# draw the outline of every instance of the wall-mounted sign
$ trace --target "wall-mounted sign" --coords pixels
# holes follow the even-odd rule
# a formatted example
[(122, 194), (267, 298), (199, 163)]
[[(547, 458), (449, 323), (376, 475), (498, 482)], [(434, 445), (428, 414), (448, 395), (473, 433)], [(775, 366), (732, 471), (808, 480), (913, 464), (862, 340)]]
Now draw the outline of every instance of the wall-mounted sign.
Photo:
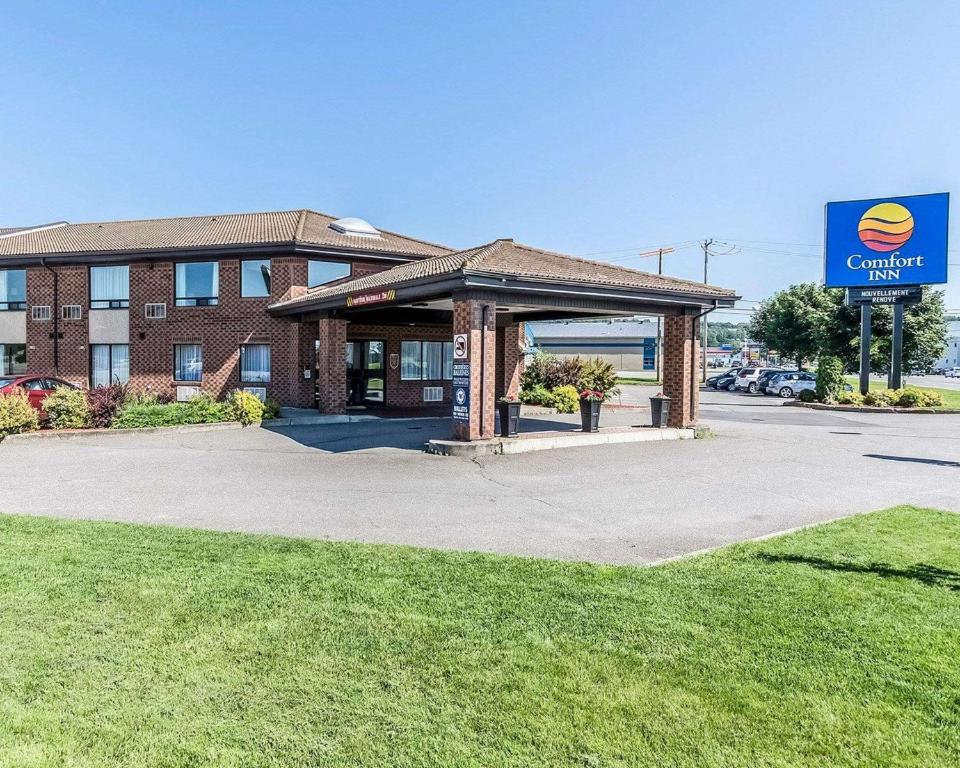
[(825, 282), (826, 287), (846, 287), (937, 284), (947, 282), (947, 242), (949, 193), (828, 203), (826, 207)]
[(348, 307), (352, 307), (391, 301), (396, 298), (396, 289), (390, 289), (371, 293), (348, 295), (346, 302)]
[(391, 353), (389, 356), (389, 366), (391, 370), (398, 370), (400, 362), (400, 358), (399, 354), (395, 353)]
[(454, 359), (466, 359), (468, 355), (468, 334), (454, 334)]
[(470, 364), (466, 362), (454, 362), (453, 367), (452, 389), (453, 401), (453, 410), (452, 414), (455, 421), (469, 423), (470, 419)]
[(922, 301), (923, 291), (922, 286), (905, 286), (901, 287), (873, 288), (847, 288), (846, 302), (847, 306), (860, 306), (866, 304), (874, 305), (917, 304)]

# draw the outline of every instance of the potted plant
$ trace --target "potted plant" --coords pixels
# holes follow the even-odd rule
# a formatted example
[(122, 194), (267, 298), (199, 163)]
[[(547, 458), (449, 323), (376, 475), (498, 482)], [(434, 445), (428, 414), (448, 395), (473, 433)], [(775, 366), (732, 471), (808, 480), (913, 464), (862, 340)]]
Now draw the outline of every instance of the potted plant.
[(650, 398), (651, 404), (652, 427), (666, 428), (669, 414), (671, 398), (664, 396), (662, 392), (658, 392), (656, 396)]
[(599, 428), (599, 424), (600, 408), (604, 398), (604, 394), (598, 390), (584, 389), (580, 394), (580, 411), (581, 415), (582, 431), (587, 432), (598, 432)]
[(497, 401), (501, 437), (512, 437), (518, 434), (520, 411), (521, 403), (517, 398), (503, 397)]

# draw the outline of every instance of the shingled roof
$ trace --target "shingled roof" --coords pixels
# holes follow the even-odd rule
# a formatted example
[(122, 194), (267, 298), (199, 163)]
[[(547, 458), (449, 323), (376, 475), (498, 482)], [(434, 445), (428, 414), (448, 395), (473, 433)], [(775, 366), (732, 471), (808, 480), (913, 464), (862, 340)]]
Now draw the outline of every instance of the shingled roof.
[(316, 246), (355, 251), (396, 254), (414, 257), (428, 257), (452, 252), (450, 248), (382, 230), (379, 237), (365, 237), (341, 233), (329, 226), (337, 218), (307, 209), (283, 211), (72, 224), (65, 223), (43, 227), (0, 230), (0, 252), (0, 257), (14, 257), (131, 252), (148, 252), (238, 246)]
[(692, 295), (729, 300), (736, 298), (735, 291), (691, 281), (643, 272), (619, 266), (586, 260), (517, 243), (507, 239), (501, 239), (478, 247), (403, 264), (380, 272), (330, 286), (314, 288), (300, 295), (275, 304), (270, 308), (283, 310), (386, 287), (394, 287), (458, 273), (536, 279), (556, 282), (586, 284)]

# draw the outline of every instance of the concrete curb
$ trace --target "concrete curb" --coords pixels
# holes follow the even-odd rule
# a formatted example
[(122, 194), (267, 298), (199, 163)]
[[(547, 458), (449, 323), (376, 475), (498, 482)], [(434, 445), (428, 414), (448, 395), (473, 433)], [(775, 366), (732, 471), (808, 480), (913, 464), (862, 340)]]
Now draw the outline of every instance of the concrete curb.
[(784, 405), (820, 410), (859, 413), (895, 413), (918, 414), (960, 414), (960, 409), (942, 408), (911, 408), (890, 406), (881, 407), (843, 405), (833, 405), (822, 403), (804, 403), (797, 401), (784, 403)]
[(332, 415), (319, 414), (315, 416), (301, 417), (282, 417), (278, 419), (266, 420), (261, 422), (261, 427), (282, 426), (307, 426), (330, 425), (375, 421), (388, 422), (402, 422), (450, 418), (445, 416), (426, 416), (394, 417), (386, 418), (374, 415)]
[(102, 436), (106, 435), (115, 436), (139, 434), (185, 433), (236, 430), (242, 429), (243, 425), (239, 422), (216, 422), (218, 423), (188, 425), (119, 429), (48, 430), (44, 430), (10, 435), (4, 438), (2, 442), (14, 441), (52, 439), (67, 440), (92, 436)]
[(627, 430), (593, 433), (576, 432), (537, 436), (505, 438), (468, 442), (449, 440), (432, 440), (426, 443), (425, 451), (436, 455), (470, 457), (527, 453), (537, 451), (598, 445), (695, 439), (695, 429), (656, 428), (647, 427)]

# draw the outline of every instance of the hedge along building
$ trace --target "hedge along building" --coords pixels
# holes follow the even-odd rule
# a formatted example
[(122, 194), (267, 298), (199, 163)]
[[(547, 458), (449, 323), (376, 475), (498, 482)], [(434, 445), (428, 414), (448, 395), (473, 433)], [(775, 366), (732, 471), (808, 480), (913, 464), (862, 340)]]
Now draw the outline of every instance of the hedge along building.
[(6, 367), (55, 374), (84, 385), (127, 380), (133, 387), (184, 397), (199, 389), (219, 395), (241, 386), (289, 405), (342, 414), (349, 406), (411, 408), (432, 404), (453, 406), (454, 334), (466, 334), (465, 356), (456, 367), (469, 370), (469, 396), (455, 429), (458, 438), (475, 439), (493, 435), (495, 399), (518, 391), (525, 320), (655, 314), (664, 315), (664, 393), (674, 398), (670, 424), (683, 427), (696, 421), (698, 403), (698, 317), (716, 307), (731, 306), (737, 297), (729, 290), (574, 258), (502, 240), (463, 252), (378, 229), (359, 219), (338, 219), (309, 210), (35, 227), (0, 231), (0, 347)]

